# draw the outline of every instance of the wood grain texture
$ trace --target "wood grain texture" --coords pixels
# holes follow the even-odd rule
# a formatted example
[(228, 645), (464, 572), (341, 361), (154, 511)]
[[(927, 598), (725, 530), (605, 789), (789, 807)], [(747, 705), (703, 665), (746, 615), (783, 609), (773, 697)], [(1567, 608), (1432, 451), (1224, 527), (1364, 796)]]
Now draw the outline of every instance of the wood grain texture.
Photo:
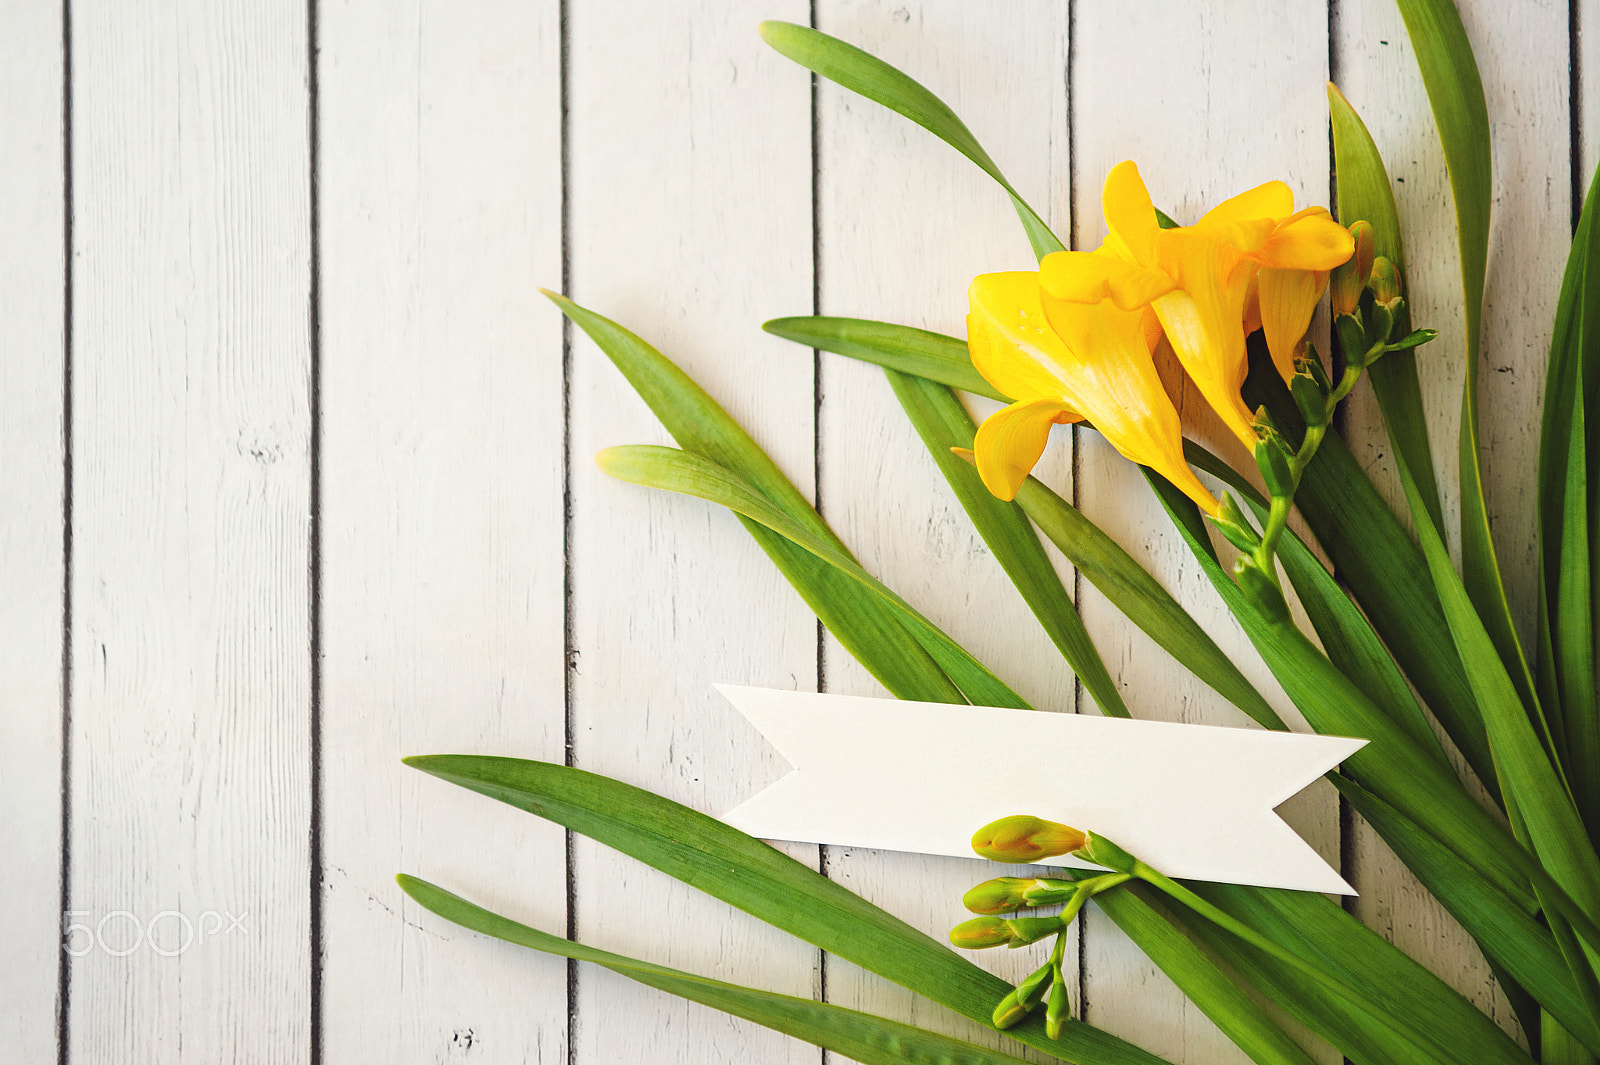
[[(103, 944), (71, 962), (69, 1016), (71, 1061), (213, 1062), (248, 1055), (260, 1062), (305, 1062), (309, 1056), (309, 504), (307, 52), (303, 4), (233, 2), (170, 6), (143, 2), (72, 9), (74, 133), (73, 572), (70, 907), (101, 931)], [(161, 919), (158, 944), (135, 936), (169, 910), (196, 922), (196, 940), (184, 951), (178, 917)], [(207, 910), (241, 916), (243, 927), (204, 938), (198, 929)]]
[[(1483, 75), (1493, 134), (1495, 197), (1484, 321), (1480, 398), (1485, 486), (1495, 538), (1519, 630), (1531, 641), (1534, 551), (1533, 482), (1544, 367), (1571, 219), (1568, 34), (1566, 5), (1543, 3), (1502, 10), (1494, 4), (1462, 4), (1462, 14)], [(1404, 238), (1414, 322), (1440, 329), (1439, 339), (1419, 351), (1419, 372), (1453, 550), (1459, 503), (1456, 456), (1464, 335), (1453, 206), (1433, 119), (1404, 27), (1392, 5), (1371, 0), (1339, 5), (1334, 41), (1338, 82), (1368, 125), (1392, 175)], [(1350, 877), (1363, 894), (1355, 909), (1362, 919), (1447, 979), (1510, 1030), (1516, 1024), (1473, 943), (1379, 840), (1359, 820), (1348, 849)], [(1353, 450), (1399, 512), (1405, 510), (1379, 413), (1368, 389), (1360, 388), (1346, 406), (1344, 430)]]
[(322, 363), (322, 744), (323, 1060), (564, 1061), (567, 1028), (566, 967), (560, 962), (466, 933), (409, 904), (393, 881), (395, 872), (412, 872), (559, 934), (566, 923), (565, 839), (554, 825), (402, 767), (406, 755), (463, 751), (562, 761), (564, 756), (564, 653), (562, 337), (537, 287), (559, 284), (561, 265), (559, 26), (557, 3), (443, 2), (325, 4), (320, 28)]
[[(1214, 203), (1271, 179), (1287, 180), (1300, 206), (1328, 201), (1327, 120), (1322, 88), (1326, 59), (1326, 12), (1320, 5), (1245, 3), (1207, 6), (1175, 2), (1140, 5), (1136, 12), (1090, 4), (1077, 9), (1072, 83), (1075, 142), (1075, 245), (1092, 250), (1105, 235), (1099, 193), (1106, 173), (1122, 159), (1135, 159), (1157, 205), (1181, 222), (1190, 224)], [(1079, 430), (1078, 505), (1165, 583), (1288, 721), (1298, 717), (1210, 586), (1137, 471), (1093, 432)], [(1229, 1062), (1247, 1059), (1106, 920), (1093, 912), (1088, 923), (1087, 1019), (1121, 1033), (1136, 1033), (1143, 1046), (1176, 1060)], [(1081, 610), (1135, 716), (1216, 725), (1244, 725), (1247, 720), (1135, 630), (1093, 589), (1085, 587)], [(1283, 814), (1329, 861), (1338, 862), (1337, 804), (1330, 787), (1318, 784), (1284, 806)], [(1188, 385), (1179, 405), (1187, 430), (1244, 470), (1253, 465)]]
[[(568, 26), (571, 294), (577, 301), (625, 324), (679, 363), (749, 429), (805, 494), (812, 490), (812, 366), (808, 355), (758, 331), (761, 320), (808, 309), (812, 291), (810, 117), (807, 78), (757, 37), (758, 16), (806, 22), (806, 4), (788, 0), (756, 10), (727, 0), (649, 6), (609, 0), (570, 5)], [(809, 690), (816, 684), (816, 621), (737, 522), (721, 509), (611, 481), (597, 471), (590, 456), (605, 445), (671, 442), (605, 357), (579, 333), (572, 348), (572, 752), (577, 766), (638, 784), (703, 811), (721, 813), (784, 773), (786, 765), (711, 686), (722, 681)], [(601, 947), (772, 990), (810, 996), (819, 986), (816, 951), (628, 859), (579, 838), (572, 871), (577, 937)], [(586, 967), (577, 974), (575, 1062), (710, 1060), (815, 1063), (817, 1049)], [(814, 847), (794, 847), (790, 853), (814, 860)]]
[[(885, 320), (965, 336), (966, 285), (978, 273), (1032, 267), (1034, 258), (1006, 195), (968, 160), (903, 118), (826, 82), (819, 87), (818, 225), (820, 313)], [(866, 567), (903, 595), (1040, 709), (1069, 712), (1075, 708), (1074, 676), (978, 536), (876, 367), (823, 354), (820, 459), (822, 511)], [(1009, 4), (1004, 20), (960, 2), (879, 3), (831, 0), (818, 6), (817, 27), (880, 56), (922, 82), (961, 115), (1015, 185), (1059, 231), (1065, 232), (1068, 171), (1065, 83), (1067, 11), (1054, 3)], [(828, 851), (829, 876), (887, 910), (940, 937), (967, 916), (959, 897), (993, 872), (977, 860), (836, 848)], [(997, 1036), (879, 979), (840, 963), (829, 968), (828, 998), (841, 1004), (928, 1025), (996, 1046)], [(841, 694), (884, 695), (882, 688), (830, 637), (826, 649), (826, 688)], [(1017, 980), (1043, 963), (1048, 947), (973, 954), (978, 963)], [(1059, 484), (1071, 478), (1070, 440), (1063, 438), (1040, 471)], [(1076, 970), (1075, 949), (1066, 968)]]
[(57, 970), (61, 960), (60, 933), (63, 545), (63, 413), (64, 305), (63, 57), (61, 12), (57, 7), (14, 2), (0, 6), (0, 159), (0, 248), (0, 305), (5, 308), (8, 345), (0, 369), (0, 499), (7, 500), (0, 517), (0, 653), (0, 843), (7, 858), (0, 866), (0, 913), (5, 913), (6, 933), (0, 937), (0, 1042), (17, 1060), (50, 1061), (56, 1049)]

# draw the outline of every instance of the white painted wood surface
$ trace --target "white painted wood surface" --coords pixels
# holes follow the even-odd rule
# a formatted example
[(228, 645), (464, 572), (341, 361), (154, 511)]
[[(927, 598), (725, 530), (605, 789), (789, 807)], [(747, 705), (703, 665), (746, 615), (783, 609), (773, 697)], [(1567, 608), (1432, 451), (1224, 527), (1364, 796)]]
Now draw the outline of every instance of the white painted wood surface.
[[(715, 813), (778, 776), (783, 764), (709, 686), (716, 680), (874, 695), (877, 685), (830, 640), (728, 514), (608, 481), (588, 459), (600, 446), (668, 440), (595, 346), (567, 333), (535, 287), (561, 288), (658, 344), (747, 425), (865, 562), (1045, 709), (1093, 711), (944, 488), (878, 371), (762, 335), (762, 319), (813, 312), (884, 318), (960, 334), (969, 276), (1031, 261), (1008, 204), (978, 171), (905, 121), (801, 72), (758, 41), (759, 16), (814, 23), (898, 63), (954, 104), (1021, 191), (1084, 248), (1100, 239), (1099, 184), (1111, 163), (1136, 157), (1159, 203), (1181, 218), (1258, 181), (1283, 176), (1306, 203), (1330, 196), (1322, 80), (1331, 72), (1367, 119), (1397, 178), (1419, 320), (1442, 329), (1422, 365), (1439, 469), (1452, 472), (1460, 342), (1449, 197), (1425, 99), (1398, 19), (1387, 1), (1101, 4), (787, 0), (755, 10), (730, 0), (402, 3), (35, 4), (0, 1), (1, 301), (10, 343), (0, 370), (0, 567), (7, 595), (0, 611), (0, 913), (0, 1042), (20, 1060), (107, 1061), (817, 1062), (818, 1050), (624, 981), (458, 932), (404, 902), (391, 874), (415, 871), (545, 928), (703, 973), (993, 1037), (598, 846), (400, 767), (401, 755), (449, 750), (567, 759)], [(1528, 488), (1546, 335), (1572, 213), (1572, 145), (1594, 162), (1600, 14), (1591, 3), (1498, 4), (1465, 2), (1495, 121), (1497, 195), (1483, 372), (1489, 494), (1521, 622), (1531, 616)], [(1327, 791), (1297, 799), (1290, 816), (1365, 892), (1357, 912), (1511, 1024), (1471, 945), (1364, 828), (1343, 838)], [(1159, 574), (1231, 652), (1250, 654), (1133, 473), (1088, 432), (1064, 433), (1040, 470)], [(1085, 1017), (1179, 1062), (1243, 1060), (1109, 924), (1085, 922), (1078, 1007)], [(793, 846), (850, 888), (936, 934), (959, 918), (958, 893), (983, 874), (976, 862)], [(1181, 720), (1238, 720), (1083, 585), (1085, 619), (1135, 714)], [(242, 914), (244, 928), (173, 954), (59, 951), (63, 928), (120, 911), (103, 936), (117, 950), (161, 912)], [(1373, 469), (1385, 470), (1382, 430), (1359, 393), (1347, 418), (1353, 445)], [(978, 957), (1016, 976), (1026, 957)], [(158, 922), (163, 949), (181, 924)]]

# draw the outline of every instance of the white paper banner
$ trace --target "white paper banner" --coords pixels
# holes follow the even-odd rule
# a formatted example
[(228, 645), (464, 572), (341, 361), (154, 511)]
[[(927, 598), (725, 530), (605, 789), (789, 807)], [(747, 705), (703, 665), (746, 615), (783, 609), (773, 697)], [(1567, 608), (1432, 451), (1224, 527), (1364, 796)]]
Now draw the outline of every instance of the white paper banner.
[[(994, 819), (1029, 813), (1105, 836), (1158, 870), (1172, 877), (1348, 894), (1356, 892), (1273, 812), (1274, 808), (1367, 743), (1361, 739), (771, 690), (719, 685), (720, 689), (795, 769), (724, 816), (724, 822), (761, 838), (972, 857), (971, 834)], [(1041, 864), (1091, 867), (1064, 856)]]

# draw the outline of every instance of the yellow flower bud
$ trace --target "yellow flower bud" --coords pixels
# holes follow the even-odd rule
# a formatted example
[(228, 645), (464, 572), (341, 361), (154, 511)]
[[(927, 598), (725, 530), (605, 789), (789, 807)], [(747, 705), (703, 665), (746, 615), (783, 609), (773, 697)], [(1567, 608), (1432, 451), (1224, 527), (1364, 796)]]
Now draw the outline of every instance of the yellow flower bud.
[(1014, 937), (1009, 924), (1001, 918), (989, 916), (969, 920), (953, 928), (949, 934), (949, 940), (954, 946), (965, 949), (981, 949), (1009, 944)]
[(1068, 826), (1027, 815), (1013, 815), (996, 821), (979, 830), (973, 837), (972, 847), (979, 856), (996, 861), (1022, 864), (1035, 862), (1041, 859), (1068, 853), (1081, 847), (1088, 841), (1084, 833)]
[(1358, 221), (1348, 227), (1355, 244), (1354, 255), (1345, 263), (1333, 270), (1330, 282), (1330, 298), (1334, 315), (1353, 313), (1372, 270), (1375, 254), (1375, 234), (1372, 226), (1364, 221)]

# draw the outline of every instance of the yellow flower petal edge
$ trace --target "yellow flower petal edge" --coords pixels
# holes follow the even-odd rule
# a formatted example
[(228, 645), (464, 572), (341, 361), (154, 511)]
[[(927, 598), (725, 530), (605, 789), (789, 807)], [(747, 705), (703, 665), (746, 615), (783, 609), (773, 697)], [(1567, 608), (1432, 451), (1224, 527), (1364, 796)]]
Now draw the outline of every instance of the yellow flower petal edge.
[(1052, 426), (1066, 420), (1067, 408), (1059, 400), (1037, 399), (1014, 403), (991, 415), (979, 427), (974, 440), (974, 452), (977, 469), (986, 488), (999, 499), (1011, 501), (1042, 455)]

